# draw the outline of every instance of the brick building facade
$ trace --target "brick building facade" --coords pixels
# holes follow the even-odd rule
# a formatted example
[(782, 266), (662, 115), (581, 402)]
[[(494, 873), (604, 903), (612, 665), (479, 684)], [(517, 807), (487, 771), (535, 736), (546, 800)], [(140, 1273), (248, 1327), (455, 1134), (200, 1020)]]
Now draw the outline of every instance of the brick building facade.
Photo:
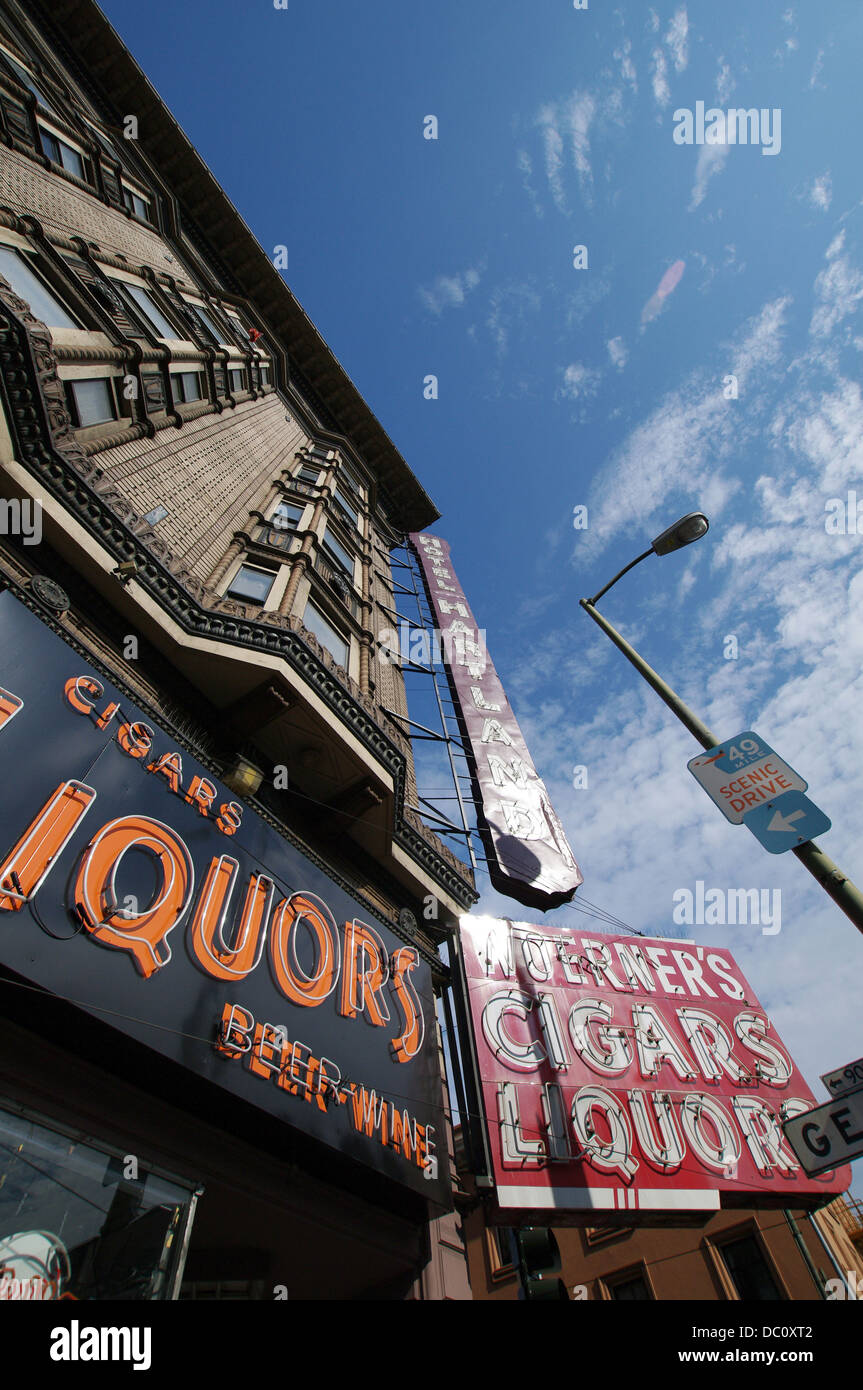
[[(418, 816), (401, 672), (378, 656), (377, 637), (395, 608), (390, 552), (403, 534), (432, 524), (438, 511), (96, 5), (78, 0), (24, 6), (0, 4), (0, 487), (6, 523), (0, 536), (0, 594), (11, 630), (34, 634), (31, 661), (86, 663), (62, 713), (96, 714), (91, 698), (102, 681), (130, 702), (177, 751), (146, 768), (171, 780), (182, 756), (200, 771), (185, 798), (205, 820), (216, 786), (235, 796), (233, 817), (277, 837), (363, 916), (350, 939), (360, 1022), (384, 1023), (383, 983), (399, 969), (431, 981), (423, 1006), (434, 1028), (434, 990), (446, 978), (437, 943), (477, 897), (470, 872)], [(2, 1153), (8, 1193), (27, 1190), (23, 1162), (52, 1174), (50, 1194), (17, 1224), (1, 1207), (0, 1264), (8, 1275), (39, 1260), (82, 1297), (469, 1297), (454, 1216), (444, 1214), (448, 1145), (439, 1134), (437, 1201), (376, 1171), (373, 1153), (354, 1162), (351, 1136), (327, 1146), (255, 1107), (257, 1092), (219, 1094), (194, 1029), (184, 1032), (185, 1059), (160, 1057), (124, 1033), (87, 991), (116, 965), (125, 920), (110, 894), (89, 917), (78, 900), (66, 905), (76, 944), (42, 920), (14, 838), (35, 808), (24, 785), (6, 800), (0, 908), (17, 929), (29, 912), (40, 949), (16, 958), (0, 949), (6, 1027), (0, 1052)], [(33, 1231), (47, 1227), (74, 1152), (79, 1182), (100, 1170), (112, 1200), (104, 1226), (72, 1249), (58, 1231), (50, 1256), (32, 1254)], [(115, 1250), (157, 1212), (170, 1213), (149, 1273), (131, 1289)], [(358, 1084), (324, 1082), (318, 1058), (318, 1105), (363, 1128)], [(209, 940), (211, 974), (239, 977), (240, 937), (225, 939), (222, 923)], [(389, 1125), (371, 1136), (418, 1163), (417, 1128), (397, 1120), (397, 1085)], [(248, 1039), (238, 1012), (216, 1048), (238, 1060)], [(140, 720), (104, 756), (141, 756)], [(297, 960), (299, 926), (286, 972), (311, 992), (310, 959)], [(68, 991), (39, 985), (60, 961), (69, 959)], [(14, 756), (29, 768), (40, 756), (32, 730)], [(0, 752), (9, 754), (29, 715), (26, 701)], [(16, 715), (21, 703), (11, 675), (0, 679)], [(89, 969), (76, 965), (87, 933), (94, 937)], [(447, 1111), (434, 1037), (438, 1103)], [(366, 968), (382, 941), (377, 978)], [(302, 920), (326, 934), (312, 907)]]

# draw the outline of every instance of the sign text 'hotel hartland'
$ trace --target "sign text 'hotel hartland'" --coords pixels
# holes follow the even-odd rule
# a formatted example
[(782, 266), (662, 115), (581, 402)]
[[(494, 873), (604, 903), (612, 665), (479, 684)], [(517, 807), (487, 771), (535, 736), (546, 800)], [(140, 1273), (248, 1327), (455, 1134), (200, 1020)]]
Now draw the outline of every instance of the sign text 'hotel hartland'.
[(446, 639), (445, 656), (469, 758), (479, 816), (479, 827), (488, 857), (491, 882), (498, 891), (524, 904), (547, 912), (570, 900), (583, 880), (561, 824), (551, 804), (546, 786), (538, 774), (499, 678), (479, 636), (478, 627), (451, 565), (448, 542), (427, 534), (412, 534), (410, 539), (417, 553), (438, 626)]

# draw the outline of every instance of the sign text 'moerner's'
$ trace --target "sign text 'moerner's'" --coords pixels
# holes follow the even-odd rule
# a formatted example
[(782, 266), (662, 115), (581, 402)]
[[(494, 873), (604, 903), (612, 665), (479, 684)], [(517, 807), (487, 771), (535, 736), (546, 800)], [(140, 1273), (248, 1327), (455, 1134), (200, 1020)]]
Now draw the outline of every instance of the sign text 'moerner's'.
[(437, 537), (414, 532), (410, 538), (419, 559), (438, 625), (450, 639), (445, 661), (451, 678), (462, 727), (471, 756), (469, 760), (479, 815), (479, 827), (487, 852), (490, 878), (496, 890), (528, 906), (547, 911), (571, 900), (583, 879), (546, 788), (537, 773), (520, 728), (479, 634), (479, 629), (452, 568), (448, 544)]

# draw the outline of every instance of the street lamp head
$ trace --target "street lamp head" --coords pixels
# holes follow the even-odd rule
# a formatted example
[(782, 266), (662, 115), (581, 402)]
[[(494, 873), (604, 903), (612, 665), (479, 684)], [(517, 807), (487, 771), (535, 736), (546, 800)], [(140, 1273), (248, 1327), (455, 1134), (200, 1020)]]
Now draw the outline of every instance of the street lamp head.
[(701, 538), (709, 528), (708, 518), (702, 513), (694, 512), (686, 515), (664, 531), (652, 543), (652, 550), (660, 556), (670, 553)]

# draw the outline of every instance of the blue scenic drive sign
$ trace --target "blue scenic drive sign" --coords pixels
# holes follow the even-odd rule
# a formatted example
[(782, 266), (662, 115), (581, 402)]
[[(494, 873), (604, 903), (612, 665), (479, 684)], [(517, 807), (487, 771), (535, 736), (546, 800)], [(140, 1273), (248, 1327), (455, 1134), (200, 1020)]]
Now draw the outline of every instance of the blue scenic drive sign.
[(813, 839), (831, 828), (831, 821), (810, 799), (798, 791), (789, 791), (750, 811), (745, 815), (743, 823), (749, 828), (766, 850), (771, 853), (780, 853)]
[(804, 795), (809, 784), (793, 769), (754, 731), (748, 730), (690, 760), (687, 767), (730, 822), (745, 824), (769, 853), (781, 853), (808, 841), (832, 828), (829, 818)]

